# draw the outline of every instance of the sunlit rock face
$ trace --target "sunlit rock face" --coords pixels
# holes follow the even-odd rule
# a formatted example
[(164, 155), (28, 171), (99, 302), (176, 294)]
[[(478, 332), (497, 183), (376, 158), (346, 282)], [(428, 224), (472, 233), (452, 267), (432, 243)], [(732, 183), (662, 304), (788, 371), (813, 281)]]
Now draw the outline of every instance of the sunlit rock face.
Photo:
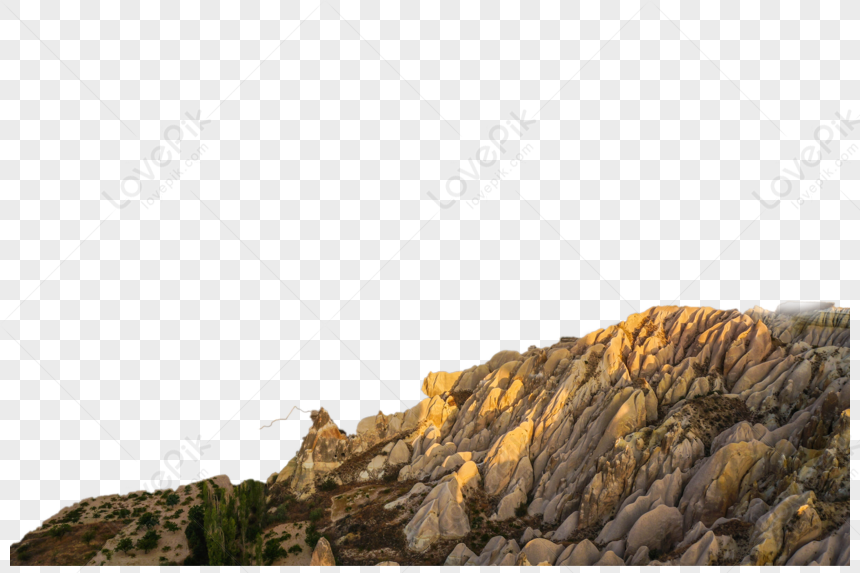
[[(677, 564), (847, 564), (847, 538), (842, 528), (847, 515), (849, 440), (849, 312), (823, 304), (815, 308), (788, 308), (778, 314), (756, 307), (746, 312), (688, 307), (653, 307), (614, 326), (544, 348), (499, 352), (487, 362), (453, 373), (431, 372), (421, 385), (428, 399), (406, 413), (372, 417), (359, 424), (365, 445), (399, 436), (397, 456), (400, 481), (423, 480), (430, 488), (405, 527), (410, 552), (424, 553), (441, 540), (464, 538), (477, 523), (467, 492), (461, 490), (457, 476), (466, 468), (474, 468), (479, 493), (494, 504), (483, 517), (494, 524), (522, 520), (521, 534), (515, 538), (494, 538), (483, 547), (452, 546), (449, 562), (466, 564), (537, 564), (535, 560), (567, 565), (672, 563)], [(292, 482), (297, 487), (308, 480), (301, 473), (324, 471), (343, 453), (361, 450), (333, 428), (315, 423), (316, 434), (300, 453)], [(528, 550), (520, 550), (517, 540), (528, 540)]]
[[(284, 499), (284, 488), (299, 500), (329, 512), (316, 525), (330, 540), (330, 554), (339, 564), (559, 565), (849, 565), (850, 427), (849, 310), (826, 306), (773, 312), (757, 307), (744, 312), (703, 307), (656, 306), (613, 326), (543, 348), (501, 351), (485, 362), (451, 373), (433, 372), (419, 382), (427, 398), (405, 412), (375, 415), (361, 420), (353, 436), (340, 431), (323, 409), (312, 413), (313, 425), (295, 457), (267, 481), (273, 504)], [(324, 543), (317, 560), (331, 561)]]

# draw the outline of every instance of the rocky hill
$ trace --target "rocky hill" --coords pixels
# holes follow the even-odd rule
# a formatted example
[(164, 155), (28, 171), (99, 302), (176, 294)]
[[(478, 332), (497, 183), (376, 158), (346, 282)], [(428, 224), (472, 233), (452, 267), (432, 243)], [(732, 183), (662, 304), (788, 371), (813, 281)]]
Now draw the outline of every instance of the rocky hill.
[[(746, 311), (656, 306), (615, 326), (544, 348), (500, 352), (488, 362), (457, 373), (429, 373), (421, 388), (428, 397), (407, 412), (366, 418), (351, 436), (339, 429), (324, 410), (313, 412), (313, 425), (295, 458), (265, 481), (232, 486), (224, 476), (175, 491), (88, 500), (64, 510), (12, 548), (12, 564), (372, 564), (384, 563), (446, 565), (849, 565), (849, 310), (834, 307), (800, 313), (772, 312), (757, 307)], [(166, 531), (168, 520), (179, 530)]]

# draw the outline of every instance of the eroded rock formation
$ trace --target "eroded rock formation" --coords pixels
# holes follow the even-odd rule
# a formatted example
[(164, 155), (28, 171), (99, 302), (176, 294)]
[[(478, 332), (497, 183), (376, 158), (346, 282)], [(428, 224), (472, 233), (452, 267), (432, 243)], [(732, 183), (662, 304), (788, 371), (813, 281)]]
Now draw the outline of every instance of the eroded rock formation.
[(355, 435), (345, 435), (321, 409), (295, 458), (267, 481), (271, 497), (288, 494), (328, 511), (316, 527), (330, 541), (316, 545), (313, 559), (347, 564), (548, 565), (844, 565), (849, 563), (849, 312), (838, 307), (786, 315), (756, 307), (746, 312), (673, 306), (652, 308), (611, 327), (544, 348), (499, 352), (486, 363), (453, 373), (432, 372), (422, 381), (426, 399), (406, 412), (362, 419)]

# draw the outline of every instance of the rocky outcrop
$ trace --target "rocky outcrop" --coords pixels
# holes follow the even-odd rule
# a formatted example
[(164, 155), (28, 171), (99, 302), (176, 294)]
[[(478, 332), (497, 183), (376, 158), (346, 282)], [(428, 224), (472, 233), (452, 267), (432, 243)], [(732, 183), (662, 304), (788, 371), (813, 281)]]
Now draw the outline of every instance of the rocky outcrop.
[(330, 545), (328, 541), (325, 537), (321, 537), (317, 543), (312, 555), (310, 565), (313, 566), (335, 566), (336, 562)]
[(627, 557), (634, 554), (642, 547), (662, 553), (669, 551), (679, 542), (683, 539), (683, 516), (677, 508), (664, 505), (660, 505), (641, 516), (633, 526), (627, 535), (626, 553)]
[(406, 526), (405, 531), (409, 547), (412, 551), (423, 552), (439, 539), (455, 539), (465, 536), (470, 530), (469, 521), (464, 506), (465, 497), (479, 487), (481, 478), (474, 462), (467, 462), (455, 473), (445, 477), (431, 490), (414, 516)]
[(345, 564), (441, 562), (452, 565), (728, 565), (848, 565), (847, 507), (850, 495), (850, 315), (847, 309), (828, 308), (797, 312), (659, 306), (631, 316), (616, 325), (543, 348), (499, 352), (488, 361), (454, 373), (430, 372), (421, 385), (427, 398), (405, 412), (370, 416), (360, 421), (355, 435), (345, 435), (322, 409), (312, 414), (313, 425), (295, 457), (267, 481), (270, 503), (281, 505), (290, 495), (332, 511), (318, 526), (334, 540), (333, 553)]
[(426, 395), (431, 398), (447, 393), (456, 385), (463, 373), (459, 372), (450, 373), (444, 372), (431, 372), (425, 378), (422, 385), (422, 392)]

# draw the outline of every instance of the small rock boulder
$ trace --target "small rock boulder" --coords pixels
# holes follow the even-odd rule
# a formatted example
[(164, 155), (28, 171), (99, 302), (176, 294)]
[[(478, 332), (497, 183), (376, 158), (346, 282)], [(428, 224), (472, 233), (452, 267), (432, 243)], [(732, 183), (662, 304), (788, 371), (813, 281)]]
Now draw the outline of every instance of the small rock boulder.
[(317, 543), (311, 558), (310, 566), (335, 566), (336, 564), (334, 556), (330, 545), (327, 539), (322, 536)]
[(463, 565), (472, 558), (477, 559), (477, 555), (463, 543), (459, 543), (447, 558), (444, 564), (446, 566), (461, 566)]
[(579, 566), (590, 566), (594, 564), (600, 559), (601, 555), (600, 551), (590, 540), (586, 539), (574, 546), (569, 546), (568, 549), (573, 548), (566, 556), (563, 554), (556, 565)]
[(639, 517), (627, 535), (627, 543), (626, 556), (633, 556), (640, 547), (644, 546), (662, 553), (670, 550), (683, 539), (683, 517), (677, 508), (661, 505)]
[(546, 561), (550, 563), (555, 563), (556, 559), (564, 549), (564, 547), (545, 539), (536, 538), (528, 542), (523, 548), (517, 557), (515, 562), (520, 563), (521, 559), (525, 558), (529, 564), (537, 564)]
[(446, 373), (448, 372), (430, 372), (425, 378), (422, 385), (422, 392), (430, 398), (440, 395), (451, 390), (457, 382), (462, 374), (462, 372)]
[(595, 564), (595, 566), (614, 566), (625, 565), (624, 561), (613, 552), (611, 551), (606, 551), (600, 559)]
[(400, 465), (409, 462), (410, 456), (407, 444), (403, 440), (399, 440), (394, 446), (388, 457), (387, 463), (390, 465)]

